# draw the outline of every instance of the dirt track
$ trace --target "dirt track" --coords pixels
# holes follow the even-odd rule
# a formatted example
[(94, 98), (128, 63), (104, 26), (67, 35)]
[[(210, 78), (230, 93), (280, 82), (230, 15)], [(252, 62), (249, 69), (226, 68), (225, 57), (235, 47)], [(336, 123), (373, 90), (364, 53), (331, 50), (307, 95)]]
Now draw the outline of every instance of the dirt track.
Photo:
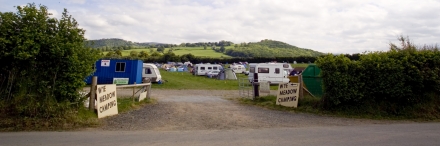
[[(383, 123), (381, 124), (394, 123), (389, 121), (382, 121), (353, 119), (329, 117), (318, 116), (307, 114), (287, 112), (270, 110), (251, 106), (241, 105), (226, 98), (237, 98), (239, 91), (230, 90), (152, 90), (152, 97), (159, 101), (155, 104), (149, 105), (137, 110), (102, 119), (104, 125), (97, 129), (108, 130), (200, 130), (215, 130), (268, 128), (275, 127), (299, 127), (322, 126), (340, 126)], [(132, 90), (127, 89), (125, 90), (118, 90), (118, 95), (132, 95)]]

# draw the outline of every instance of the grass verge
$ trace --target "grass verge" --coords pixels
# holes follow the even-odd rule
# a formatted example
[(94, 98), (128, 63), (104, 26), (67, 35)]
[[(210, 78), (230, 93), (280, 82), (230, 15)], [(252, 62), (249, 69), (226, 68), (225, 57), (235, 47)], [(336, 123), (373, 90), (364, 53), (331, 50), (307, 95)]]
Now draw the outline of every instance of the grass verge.
[(127, 112), (132, 110), (136, 110), (148, 104), (152, 104), (156, 103), (156, 100), (152, 98), (143, 100), (139, 102), (135, 101), (130, 97), (121, 97), (123, 98), (118, 98), (118, 112), (121, 113)]
[(254, 100), (249, 99), (245, 98), (233, 98), (230, 100), (235, 100), (242, 104), (256, 106), (268, 109), (275, 110), (293, 112), (309, 113), (319, 115), (331, 116), (338, 117), (360, 119), (387, 120), (397, 120), (423, 122), (428, 121), (432, 122), (436, 122), (440, 121), (437, 114), (424, 113), (408, 114), (399, 115), (399, 116), (387, 114), (377, 109), (372, 109), (366, 110), (361, 107), (348, 107), (347, 109), (327, 110), (320, 107), (321, 98), (309, 96), (308, 95), (298, 100), (298, 108), (287, 107), (279, 105), (276, 105), (276, 96), (272, 95), (269, 96), (263, 96), (259, 97)]
[(306, 96), (298, 100), (298, 106), (297, 108), (287, 107), (279, 105), (276, 105), (276, 98), (278, 98), (274, 95), (271, 95), (267, 96), (262, 96), (257, 98), (253, 100), (245, 98), (235, 98), (232, 100), (236, 100), (241, 104), (257, 106), (262, 107), (267, 109), (283, 111), (302, 112), (313, 113), (318, 114), (321, 112), (315, 108), (315, 103), (316, 103), (321, 100), (320, 99), (320, 98), (310, 96)]
[[(39, 117), (30, 117), (18, 115), (11, 116), (4, 113), (6, 110), (3, 109), (0, 116), (0, 131), (66, 131), (84, 128), (89, 128), (98, 127), (101, 125), (101, 121), (97, 117), (96, 112), (88, 110), (88, 108), (82, 107), (76, 109), (69, 109), (64, 115), (56, 117), (45, 117), (47, 118)], [(123, 97), (118, 99), (118, 112), (122, 113), (138, 109), (148, 104), (153, 104), (157, 102), (153, 99), (146, 99), (139, 102), (134, 101), (134, 103), (132, 98)]]

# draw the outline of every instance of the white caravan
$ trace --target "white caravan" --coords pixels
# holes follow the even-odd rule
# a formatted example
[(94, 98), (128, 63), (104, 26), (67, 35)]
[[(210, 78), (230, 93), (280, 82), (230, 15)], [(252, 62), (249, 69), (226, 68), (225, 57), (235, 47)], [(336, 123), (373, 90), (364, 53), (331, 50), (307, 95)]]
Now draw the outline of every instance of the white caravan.
[(245, 73), (246, 71), (246, 69), (244, 65), (240, 65), (238, 64), (236, 65), (230, 65), (230, 68), (236, 73)]
[(159, 70), (157, 66), (153, 64), (149, 63), (143, 63), (143, 67), (142, 76), (144, 78), (150, 78), (151, 80), (151, 82), (159, 82), (161, 79), (161, 75)]
[(222, 66), (217, 64), (196, 64), (195, 66), (194, 64), (193, 73), (195, 75), (205, 75), (207, 72), (217, 70), (215, 71), (220, 71), (222, 68)]
[(258, 73), (258, 82), (268, 82), (271, 84), (287, 83), (290, 81), (288, 77), (289, 73), (293, 69), (290, 64), (286, 63), (250, 63), (249, 66), (250, 66), (248, 78), (250, 82), (254, 82), (254, 73)]

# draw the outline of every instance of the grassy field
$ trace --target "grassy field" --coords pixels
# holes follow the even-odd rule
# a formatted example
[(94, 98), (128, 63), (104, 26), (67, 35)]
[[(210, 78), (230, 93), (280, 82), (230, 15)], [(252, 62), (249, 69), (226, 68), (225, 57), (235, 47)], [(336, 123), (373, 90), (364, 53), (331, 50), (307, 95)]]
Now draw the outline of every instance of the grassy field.
[[(216, 52), (209, 47), (206, 50), (202, 47), (175, 47), (173, 53), (176, 55), (182, 55), (191, 53), (192, 54), (195, 56), (202, 57), (221, 58), (230, 58), (231, 56), (226, 55), (222, 53)], [(144, 51), (150, 54), (151, 49), (147, 49), (143, 48), (144, 49), (139, 49), (123, 50), (122, 53), (123, 56), (129, 56), (131, 51), (135, 51), (139, 52)], [(168, 52), (170, 48), (166, 48), (164, 52)], [(153, 48), (154, 51), (156, 51), (156, 48)], [(109, 52), (103, 52), (105, 54)], [(226, 49), (229, 48), (231, 47), (226, 47)]]
[[(195, 76), (188, 72), (169, 72), (165, 70), (161, 69), (160, 70), (162, 76), (162, 80), (166, 81), (164, 82), (166, 83), (160, 84), (155, 83), (152, 87), (158, 89), (180, 89), (178, 90), (187, 89), (193, 89), (214, 90), (238, 90), (238, 84), (239, 86), (238, 80), (218, 80), (213, 78), (209, 78), (205, 76)], [(306, 67), (310, 64), (292, 64), (292, 67)], [(249, 77), (243, 74), (236, 74), (238, 79), (242, 78), (246, 79)], [(271, 90), (276, 90), (279, 88), (275, 85), (271, 85)]]
[[(153, 83), (152, 88), (157, 89), (176, 89), (180, 90), (187, 89), (214, 90), (238, 90), (239, 88), (239, 80), (218, 80), (214, 78), (209, 78), (205, 76), (195, 76), (188, 72), (169, 72), (165, 70), (161, 69), (160, 71), (162, 76), (162, 80), (166, 81), (162, 84)], [(247, 76), (243, 74), (236, 74), (238, 79), (246, 79), (246, 82), (248, 77), (249, 76)], [(278, 86), (274, 85), (272, 87), (271, 85), (271, 90), (277, 90)]]
[[(165, 70), (161, 69), (160, 71), (162, 76), (162, 80), (166, 81), (162, 84), (153, 84), (152, 88), (157, 89), (190, 89), (213, 90), (238, 90), (238, 84), (239, 86), (238, 80), (218, 80), (213, 78), (209, 78), (205, 76), (195, 76), (188, 72), (169, 72)], [(238, 79), (239, 78), (246, 78), (248, 77), (243, 74), (237, 74)]]

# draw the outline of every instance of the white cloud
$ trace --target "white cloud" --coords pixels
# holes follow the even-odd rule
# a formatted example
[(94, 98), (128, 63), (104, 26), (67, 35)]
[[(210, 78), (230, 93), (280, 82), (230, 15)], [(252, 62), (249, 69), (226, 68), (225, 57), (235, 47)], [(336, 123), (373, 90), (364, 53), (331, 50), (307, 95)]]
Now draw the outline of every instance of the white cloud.
[(71, 4), (83, 4), (87, 1), (85, 0), (64, 0), (66, 3)]
[(415, 0), (392, 0), (388, 1), (368, 0), (355, 1), (351, 0), (330, 1), (326, 0), (278, 0), (274, 1), (258, 0), (152, 0), (145, 1), (141, 0), (108, 1), (104, 0), (68, 0), (67, 4), (49, 5), (51, 12), (61, 11), (66, 7), (82, 28), (86, 29), (86, 37), (90, 39), (115, 38), (115, 37), (138, 42), (158, 42), (179, 44), (183, 42), (209, 42), (225, 40), (237, 43), (244, 42), (255, 42), (264, 39), (269, 39), (281, 41), (300, 47), (307, 48), (323, 52), (342, 53), (360, 53), (366, 51), (387, 50), (390, 42), (396, 43), (399, 35), (409, 36), (412, 41), (418, 44), (438, 44), (440, 39), (440, 15), (436, 14), (440, 7), (440, 0), (419, 1)]

